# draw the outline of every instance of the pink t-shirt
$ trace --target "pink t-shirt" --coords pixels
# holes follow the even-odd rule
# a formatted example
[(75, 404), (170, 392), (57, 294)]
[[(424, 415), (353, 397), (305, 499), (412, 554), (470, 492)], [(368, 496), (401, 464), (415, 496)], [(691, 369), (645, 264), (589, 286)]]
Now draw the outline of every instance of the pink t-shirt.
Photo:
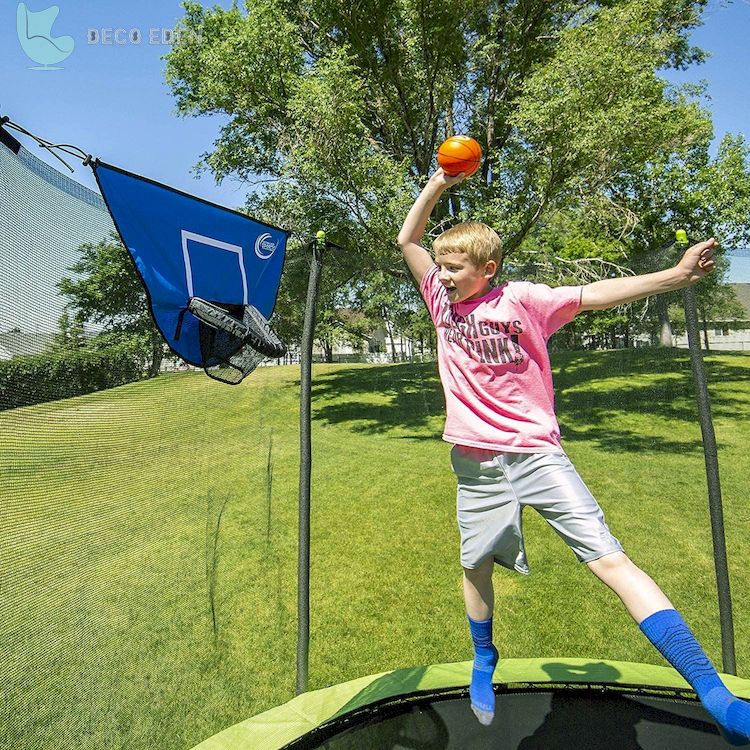
[(493, 450), (523, 453), (561, 451), (560, 430), (555, 416), (552, 376), (546, 341), (554, 332), (573, 319), (579, 309), (582, 286), (553, 287), (527, 282), (505, 282), (478, 299), (452, 304), (438, 278), (438, 266), (433, 266), (423, 277), (420, 288), (437, 331), (439, 371), (445, 394), (447, 416), (443, 439), (451, 443)]

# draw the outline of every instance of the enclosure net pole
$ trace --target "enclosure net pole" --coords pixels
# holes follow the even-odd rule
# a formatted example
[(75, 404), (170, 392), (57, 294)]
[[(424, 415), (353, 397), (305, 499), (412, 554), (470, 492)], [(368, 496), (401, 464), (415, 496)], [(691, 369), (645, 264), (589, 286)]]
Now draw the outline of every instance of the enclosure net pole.
[(716, 577), (717, 584), (722, 646), (723, 672), (736, 675), (735, 646), (731, 596), (724, 525), (716, 440), (711, 415), (711, 408), (699, 336), (696, 295), (695, 289), (691, 286), (683, 289), (683, 299), (692, 369), (698, 405), (706, 469)]
[(310, 570), (310, 491), (312, 452), (311, 439), (311, 400), (312, 354), (318, 291), (322, 267), (322, 250), (325, 245), (325, 234), (319, 231), (316, 241), (311, 243), (312, 254), (301, 349), (300, 408), (300, 448), (298, 582), (298, 623), (296, 691), (298, 695), (307, 690), (309, 653), (309, 592)]

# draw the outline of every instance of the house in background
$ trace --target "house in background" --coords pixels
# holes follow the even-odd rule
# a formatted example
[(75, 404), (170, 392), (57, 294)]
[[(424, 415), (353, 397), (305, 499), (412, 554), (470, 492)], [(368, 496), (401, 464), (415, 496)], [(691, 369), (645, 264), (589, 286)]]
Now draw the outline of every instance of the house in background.
[[(383, 363), (397, 361), (409, 361), (419, 354), (418, 345), (409, 338), (403, 336), (394, 330), (391, 334), (382, 326), (371, 331), (363, 337), (361, 347), (356, 347), (349, 343), (338, 343), (334, 345), (332, 356), (332, 362)], [(317, 341), (313, 344), (313, 360), (317, 362), (325, 361), (325, 352)]]
[[(348, 340), (338, 340), (330, 351), (331, 361), (339, 363), (343, 362), (376, 363), (410, 361), (424, 353), (420, 350), (419, 343), (401, 334), (390, 321), (383, 321), (381, 325), (374, 327), (369, 326), (364, 315), (353, 308), (341, 308), (336, 312), (340, 319), (346, 323), (345, 328), (352, 332)], [(317, 338), (313, 345), (313, 360), (317, 362), (326, 362), (326, 352)]]
[(0, 360), (9, 360), (21, 356), (36, 356), (46, 351), (54, 344), (55, 335), (50, 333), (38, 333), (24, 332), (19, 328), (14, 328), (9, 331), (0, 333)]
[[(719, 351), (750, 351), (750, 283), (734, 283), (730, 284), (745, 312), (743, 318), (711, 321), (707, 321), (709, 349)], [(687, 333), (673, 337), (674, 346), (681, 348), (688, 348)], [(700, 329), (701, 346), (705, 348), (704, 335)]]

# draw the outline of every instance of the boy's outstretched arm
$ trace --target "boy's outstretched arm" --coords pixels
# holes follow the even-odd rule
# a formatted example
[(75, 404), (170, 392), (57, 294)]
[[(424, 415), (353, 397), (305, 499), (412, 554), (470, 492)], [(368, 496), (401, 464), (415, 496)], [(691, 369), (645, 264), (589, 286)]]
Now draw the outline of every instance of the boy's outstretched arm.
[(433, 260), (430, 254), (420, 243), (429, 217), (444, 190), (464, 179), (464, 174), (453, 176), (446, 175), (440, 167), (430, 178), (410, 210), (399, 233), (397, 240), (409, 269), (418, 283), (433, 264)]
[(713, 248), (718, 246), (716, 240), (712, 238), (707, 241), (698, 243), (689, 248), (676, 266), (658, 272), (636, 276), (602, 280), (583, 286), (580, 311), (595, 310), (613, 307), (657, 294), (674, 291), (694, 284), (714, 269)]

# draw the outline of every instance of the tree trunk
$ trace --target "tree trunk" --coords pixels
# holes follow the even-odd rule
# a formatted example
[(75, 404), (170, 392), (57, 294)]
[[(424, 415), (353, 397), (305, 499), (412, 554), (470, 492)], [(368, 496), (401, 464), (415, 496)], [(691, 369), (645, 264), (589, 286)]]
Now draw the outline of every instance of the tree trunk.
[(388, 310), (385, 305), (381, 305), (380, 312), (388, 338), (390, 343), (391, 349), (392, 362), (397, 363), (398, 359), (393, 332), (394, 328), (393, 324), (389, 319), (388, 314)]
[(394, 363), (398, 361), (398, 355), (396, 350), (392, 327), (390, 323), (386, 322), (386, 328), (391, 347), (392, 360)]
[[(460, 200), (452, 189), (448, 191), (451, 215), (456, 216), (460, 213), (461, 207)], [(452, 108), (448, 108), (445, 118), (446, 137), (450, 137), (454, 135), (454, 121)]]
[(319, 337), (318, 341), (323, 351), (324, 362), (329, 363), (333, 363), (333, 344), (328, 339), (320, 338)]
[(161, 365), (163, 358), (163, 345), (161, 335), (157, 333), (151, 335), (152, 355), (151, 364), (149, 372), (149, 377), (155, 377), (159, 375)]
[(656, 306), (659, 322), (659, 346), (670, 347), (673, 345), (672, 336), (672, 328), (669, 318), (666, 299), (662, 296), (658, 296), (656, 302)]

